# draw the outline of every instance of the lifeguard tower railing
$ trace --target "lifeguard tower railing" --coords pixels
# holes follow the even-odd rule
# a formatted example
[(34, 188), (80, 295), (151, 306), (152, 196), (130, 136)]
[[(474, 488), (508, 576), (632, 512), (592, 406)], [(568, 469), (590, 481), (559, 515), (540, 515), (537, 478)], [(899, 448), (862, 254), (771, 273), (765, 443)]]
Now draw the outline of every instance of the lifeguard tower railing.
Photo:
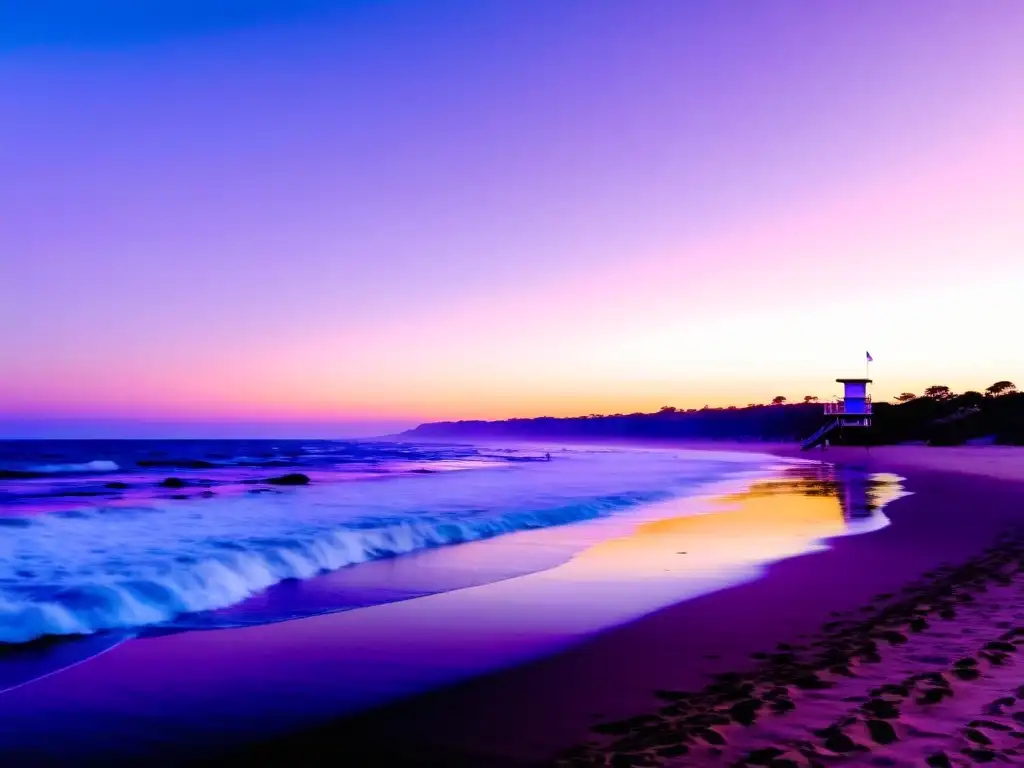
[[(866, 397), (863, 402), (863, 410), (847, 410), (847, 403), (842, 401), (827, 403), (824, 404), (824, 413), (826, 416), (833, 415), (863, 415), (872, 413), (872, 403), (870, 397)], [(858, 400), (856, 405), (861, 404)]]

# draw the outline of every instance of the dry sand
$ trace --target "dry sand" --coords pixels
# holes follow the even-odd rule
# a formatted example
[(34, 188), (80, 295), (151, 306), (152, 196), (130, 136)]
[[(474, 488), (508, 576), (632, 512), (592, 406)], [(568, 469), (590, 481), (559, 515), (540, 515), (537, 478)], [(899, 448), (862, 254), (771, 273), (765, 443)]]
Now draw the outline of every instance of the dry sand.
[(863, 464), (868, 463), (874, 467), (905, 470), (929, 470), (976, 475), (1002, 480), (1024, 481), (1024, 447), (1012, 446), (980, 446), (932, 448), (920, 445), (903, 445), (864, 447), (832, 447), (825, 452), (817, 448), (803, 453), (798, 446), (786, 444), (739, 442), (687, 442), (676, 445), (696, 449), (766, 452), (777, 455), (820, 461)]
[(780, 644), (770, 652), (757, 653), (758, 665), (746, 673), (724, 673), (699, 692), (658, 691), (665, 705), (648, 714), (595, 727), (607, 737), (567, 750), (557, 765), (769, 765), (781, 768), (830, 764), (915, 765), (964, 765), (997, 761), (1017, 763), (1024, 759), (1024, 687), (1014, 654), (1024, 642), (1024, 539), (1012, 536), (959, 567), (938, 569), (895, 595), (880, 595), (865, 609), (829, 620), (818, 636), (797, 645)]
[[(756, 752), (745, 764), (923, 765), (926, 758), (943, 754), (955, 765), (987, 760), (1017, 762), (1018, 685), (1023, 683), (1012, 651), (1024, 625), (1024, 576), (1020, 575), (1021, 546), (1016, 538), (983, 555), (1002, 533), (1024, 522), (1024, 450), (1007, 448), (938, 449), (906, 446), (804, 453), (782, 446), (714, 443), (699, 447), (796, 455), (902, 474), (912, 495), (886, 508), (893, 525), (869, 535), (834, 540), (830, 549), (774, 564), (762, 579), (671, 607), (602, 634), (566, 652), (260, 746), (248, 756), (295, 763), (342, 760), (354, 765), (549, 765), (558, 753), (564, 765), (731, 765)], [(749, 727), (727, 710), (754, 697), (737, 712), (758, 717)], [(793, 654), (791, 659), (755, 660), (754, 654)], [(973, 659), (979, 678), (958, 674)], [(703, 692), (690, 698), (664, 691)], [(965, 572), (956, 567), (980, 556)], [(890, 701), (894, 711), (870, 700)]]

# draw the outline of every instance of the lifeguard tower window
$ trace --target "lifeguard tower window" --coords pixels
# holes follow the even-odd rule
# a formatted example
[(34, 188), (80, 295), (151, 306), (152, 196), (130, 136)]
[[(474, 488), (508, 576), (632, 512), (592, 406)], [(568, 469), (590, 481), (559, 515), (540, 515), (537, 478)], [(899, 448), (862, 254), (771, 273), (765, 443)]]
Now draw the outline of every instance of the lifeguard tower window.
[(844, 385), (843, 400), (824, 404), (824, 414), (827, 420), (816, 432), (804, 441), (801, 446), (803, 450), (807, 450), (833, 438), (837, 432), (846, 427), (863, 428), (871, 426), (872, 403), (867, 391), (868, 385), (872, 383), (872, 379), (862, 378), (840, 378), (835, 381)]

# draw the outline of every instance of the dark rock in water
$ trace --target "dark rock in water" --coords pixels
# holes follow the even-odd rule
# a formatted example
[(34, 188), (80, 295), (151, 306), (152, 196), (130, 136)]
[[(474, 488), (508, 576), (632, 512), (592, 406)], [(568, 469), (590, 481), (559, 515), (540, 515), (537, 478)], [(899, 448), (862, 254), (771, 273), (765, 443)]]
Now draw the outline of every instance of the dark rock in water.
[(863, 705), (863, 709), (877, 718), (886, 719), (894, 719), (899, 718), (900, 712), (896, 705), (886, 700), (878, 698), (875, 698)]
[(6, 470), (0, 469), (0, 480), (11, 479), (35, 479), (47, 476), (43, 473), (17, 470)]
[(867, 720), (866, 725), (872, 739), (879, 744), (889, 744), (898, 740), (895, 730), (891, 724), (883, 720)]
[(690, 725), (706, 726), (723, 725), (728, 725), (732, 723), (729, 717), (718, 712), (704, 712), (689, 716), (686, 721)]
[(805, 690), (819, 690), (833, 687), (833, 683), (823, 680), (815, 673), (808, 673), (794, 678), (793, 683), (799, 688)]
[(789, 698), (781, 697), (772, 701), (771, 708), (776, 714), (784, 714), (795, 709), (795, 703)]
[(659, 718), (649, 715), (640, 715), (623, 720), (606, 723), (598, 724), (592, 727), (595, 732), (612, 735), (625, 735), (637, 728), (652, 724), (658, 722)]
[(976, 667), (978, 663), (976, 659), (970, 658), (965, 658), (957, 661), (954, 665), (959, 668), (968, 667)]
[(972, 681), (977, 679), (980, 677), (980, 673), (976, 668), (962, 667), (953, 670), (952, 674), (962, 681)]
[(117, 481), (112, 481), (106, 483), (104, 487), (109, 489), (120, 490), (128, 489), (130, 487), (128, 483)]
[(211, 462), (193, 459), (143, 459), (136, 462), (137, 466), (145, 468), (170, 468), (199, 469), (214, 468), (219, 466)]
[(615, 722), (602, 723), (592, 726), (592, 730), (598, 733), (609, 735), (623, 735), (630, 732), (631, 726), (627, 723), (620, 721)]
[(200, 496), (204, 498), (210, 498), (216, 496), (216, 494), (214, 491), (206, 490), (202, 492), (201, 492)]
[(922, 673), (916, 676), (918, 680), (925, 681), (937, 686), (944, 687), (948, 687), (949, 683), (940, 672), (925, 672), (927, 673)]
[(925, 763), (932, 768), (952, 768), (952, 764), (948, 756), (943, 752), (939, 752), (926, 757)]
[(936, 704), (942, 701), (945, 696), (949, 695), (948, 691), (944, 689), (933, 688), (924, 691), (921, 696), (916, 699), (917, 704), (926, 705)]
[(612, 768), (630, 768), (633, 766), (641, 766), (650, 764), (646, 755), (635, 755), (619, 753), (613, 755), (611, 761)]
[(748, 699), (736, 703), (731, 706), (729, 710), (729, 715), (737, 722), (745, 726), (752, 725), (756, 719), (758, 710), (763, 706), (762, 701), (755, 699)]
[(831, 751), (837, 753), (844, 753), (854, 751), (858, 745), (849, 737), (836, 729), (828, 735), (825, 741), (824, 746)]
[(996, 700), (984, 706), (983, 709), (984, 714), (991, 715), (1004, 715), (1003, 706), (1012, 706), (1016, 701), (1014, 697), (1005, 697)]
[(887, 630), (880, 633), (880, 637), (895, 645), (901, 645), (906, 643), (909, 639), (903, 634), (894, 630)]
[(436, 470), (432, 470), (428, 469), (419, 468), (410, 470), (410, 473), (423, 474), (429, 474), (436, 473)]
[(942, 619), (949, 620), (955, 619), (957, 613), (951, 608), (944, 608), (938, 613)]
[(721, 672), (723, 673), (718, 673), (712, 676), (718, 683), (738, 685), (743, 682), (743, 676), (736, 672)]
[(169, 477), (162, 481), (159, 485), (166, 488), (182, 488), (187, 485), (186, 481), (176, 477)]
[(975, 762), (990, 762), (996, 758), (996, 753), (989, 749), (966, 749), (962, 752)]
[(1024, 723), (1024, 712), (1016, 712), (1012, 714), (1012, 718), (1019, 723)]
[(310, 483), (310, 479), (307, 475), (299, 473), (293, 473), (267, 479), (264, 482), (275, 485), (294, 486), (306, 485)]
[(670, 701), (679, 701), (689, 699), (694, 695), (690, 692), (659, 689), (654, 691), (654, 695), (659, 698)]
[(1009, 653), (1012, 653), (1016, 651), (1016, 646), (1011, 643), (1003, 641), (993, 641), (988, 643), (984, 647), (985, 650)]
[(966, 728), (965, 733), (966, 737), (977, 744), (988, 745), (992, 743), (990, 738), (982, 732), (974, 728)]
[(718, 732), (710, 728), (697, 730), (696, 735), (703, 739), (709, 744), (722, 746), (726, 744), (725, 738)]
[(910, 621), (909, 626), (912, 632), (919, 632), (923, 631), (928, 628), (928, 624), (926, 620), (920, 617), (916, 617)]
[[(968, 727), (973, 728), (986, 728), (990, 730), (1003, 731), (1008, 731), (1012, 730), (1009, 726), (989, 720), (976, 720), (969, 723)], [(1024, 714), (1024, 713), (1014, 713), (1017, 714)]]
[(772, 761), (770, 764), (770, 768), (798, 768), (798, 764), (793, 760), (786, 758), (780, 758)]
[(675, 757), (684, 755), (689, 752), (689, 747), (684, 744), (677, 744), (664, 747), (657, 749), (656, 752), (660, 757)]
[(171, 499), (178, 500), (185, 500), (189, 497), (185, 494), (175, 494), (170, 496)]
[(749, 765), (764, 766), (770, 765), (774, 759), (784, 754), (783, 750), (773, 747), (767, 747), (750, 752), (741, 762)]

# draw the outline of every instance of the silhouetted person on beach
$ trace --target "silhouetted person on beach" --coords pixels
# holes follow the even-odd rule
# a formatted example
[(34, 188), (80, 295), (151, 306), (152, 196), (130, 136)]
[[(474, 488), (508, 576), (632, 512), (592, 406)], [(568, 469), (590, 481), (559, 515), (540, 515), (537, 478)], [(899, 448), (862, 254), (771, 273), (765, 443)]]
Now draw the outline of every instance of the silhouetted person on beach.
[(547, 461), (551, 461), (551, 455), (550, 453), (546, 453), (545, 456), (545, 460)]

